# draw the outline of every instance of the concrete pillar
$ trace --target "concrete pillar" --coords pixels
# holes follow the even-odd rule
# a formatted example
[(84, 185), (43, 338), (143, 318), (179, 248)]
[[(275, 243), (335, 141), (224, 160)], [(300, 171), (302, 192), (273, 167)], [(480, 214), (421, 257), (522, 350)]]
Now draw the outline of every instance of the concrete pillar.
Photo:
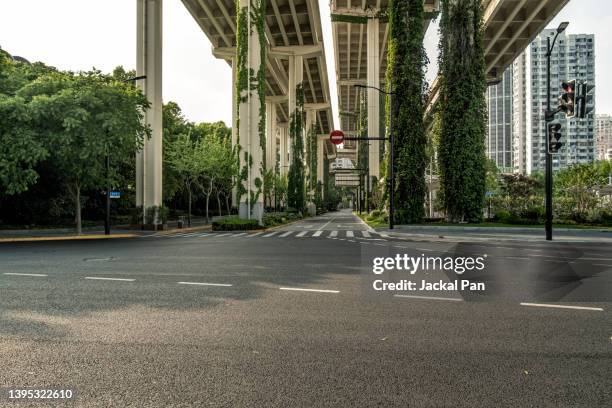
[[(260, 104), (259, 96), (256, 89), (249, 91), (249, 89), (242, 91), (240, 104), (238, 105), (239, 129), (239, 141), (242, 149), (240, 153), (241, 168), (248, 167), (247, 180), (243, 182), (247, 193), (240, 197), (239, 214), (241, 218), (258, 220), (261, 224), (264, 210), (263, 199), (263, 178), (262, 174), (263, 160), (263, 153), (260, 141), (258, 128), (259, 124)], [(247, 70), (257, 73), (262, 63), (260, 56), (260, 44), (257, 30), (254, 25), (249, 29), (247, 61)], [(240, 0), (239, 7), (249, 9), (249, 0)], [(246, 151), (253, 162), (250, 166), (245, 159)], [(251, 202), (250, 198), (252, 194), (258, 196), (255, 201)], [(257, 190), (261, 190), (258, 195)]]
[(288, 171), (289, 161), (288, 163), (289, 155), (289, 148), (288, 127), (288, 123), (279, 124), (280, 140), (280, 170), (281, 174), (286, 174)]
[[(367, 85), (380, 88), (379, 30), (379, 19), (368, 19), (367, 24)], [(380, 96), (378, 91), (374, 89), (367, 89), (368, 133), (368, 137), (380, 137), (379, 130), (379, 117), (380, 113), (379, 100)], [(380, 169), (379, 156), (380, 142), (377, 140), (371, 140), (369, 147), (369, 172), (371, 177), (380, 178)]]
[[(328, 139), (327, 135), (317, 135), (317, 183), (320, 183), (323, 187), (324, 179), (324, 160), (326, 160), (325, 156), (325, 144), (327, 139)], [(324, 188), (322, 188), (321, 195), (324, 199), (323, 194)]]
[[(145, 141), (142, 151), (137, 154), (136, 163), (136, 205), (141, 206), (145, 212), (152, 207), (160, 207), (162, 203), (162, 50), (162, 20), (163, 4), (162, 0), (137, 0), (137, 51), (136, 76), (146, 76), (146, 79), (139, 81), (139, 85), (151, 104), (150, 108), (145, 112), (145, 120), (152, 130), (151, 138)], [(152, 220), (143, 219), (143, 223), (151, 221), (155, 225), (162, 223), (156, 212)]]
[[(316, 124), (316, 111), (312, 109), (307, 109), (305, 116), (305, 125), (304, 140), (305, 152), (309, 151), (308, 150), (308, 144), (310, 141), (310, 134), (312, 130)], [(316, 177), (316, 174), (310, 174), (310, 166), (306, 165), (306, 173), (309, 178), (312, 178)], [(310, 162), (310, 157), (305, 156), (306, 164), (311, 163)], [(314, 154), (314, 152), (311, 153)]]
[[(236, 86), (238, 69), (237, 68), (237, 62), (235, 57), (231, 58), (232, 71), (232, 75), (231, 90), (230, 90), (232, 97), (232, 120), (231, 124), (232, 132), (231, 137), (233, 147), (237, 145), (238, 131), (238, 116), (237, 93)], [(237, 191), (237, 187), (235, 184), (232, 190), (232, 207), (238, 207)]]
[(276, 148), (277, 150), (276, 141), (277, 130), (276, 117), (276, 104), (272, 102), (266, 102), (266, 168), (274, 170), (276, 163)]
[[(290, 120), (291, 122), (291, 117), (295, 112), (297, 105), (296, 90), (297, 86), (303, 83), (303, 56), (289, 56), (288, 101), (288, 108), (290, 116)], [(293, 160), (293, 153), (291, 147), (289, 149), (289, 165)], [(289, 141), (289, 146), (291, 146), (291, 141)]]

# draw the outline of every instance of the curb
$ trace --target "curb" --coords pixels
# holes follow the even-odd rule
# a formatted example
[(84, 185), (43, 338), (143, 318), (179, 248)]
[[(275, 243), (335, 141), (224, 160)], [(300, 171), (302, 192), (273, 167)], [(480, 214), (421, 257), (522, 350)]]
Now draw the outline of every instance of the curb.
[(116, 234), (112, 235), (96, 234), (90, 235), (73, 235), (59, 236), (37, 237), (27, 237), (5, 238), (0, 238), (0, 243), (30, 242), (59, 241), (70, 241), (93, 240), (101, 240), (120, 239), (133, 238), (139, 236), (136, 234)]

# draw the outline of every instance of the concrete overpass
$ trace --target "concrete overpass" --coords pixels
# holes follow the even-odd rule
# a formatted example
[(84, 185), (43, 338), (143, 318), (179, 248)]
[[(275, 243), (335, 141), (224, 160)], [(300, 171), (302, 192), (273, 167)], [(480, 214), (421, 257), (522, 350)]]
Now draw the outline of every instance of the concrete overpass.
[[(388, 0), (332, 0), (331, 5), (333, 35), (341, 129), (351, 131), (357, 130), (357, 116), (360, 93), (364, 90), (355, 87), (354, 84), (365, 84), (381, 88), (385, 86), (388, 26), (384, 18), (388, 4)], [(484, 12), (486, 70), (488, 81), (498, 81), (506, 68), (565, 5), (570, 0), (483, 0)], [(368, 135), (373, 136), (379, 135), (380, 118), (384, 115), (384, 107), (380, 105), (378, 93), (373, 90), (367, 90)], [(379, 177), (378, 142), (370, 142), (369, 166), (371, 175)], [(432, 18), (439, 10), (439, 0), (424, 0), (425, 16), (424, 24), (426, 29)], [(437, 78), (432, 85), (426, 113), (426, 121), (431, 118), (432, 109), (439, 96), (439, 82)], [(354, 148), (353, 144), (347, 147)]]
[[(261, 191), (262, 171), (264, 167), (273, 167), (279, 152), (281, 171), (288, 171), (291, 154), (289, 128), (292, 114), (303, 107), (304, 117), (302, 137), (318, 127), (317, 133), (327, 135), (334, 127), (332, 114), (319, 6), (318, 0), (267, 0), (263, 9), (259, 0), (181, 0), (212, 45), (212, 55), (226, 61), (232, 70), (234, 80), (228, 92), (232, 92), (232, 142), (241, 148), (241, 167), (247, 168), (246, 177), (242, 182), (246, 193), (239, 195), (240, 216), (261, 219), (263, 212), (263, 195)], [(139, 83), (152, 105), (146, 113), (146, 120), (153, 130), (153, 135), (137, 158), (137, 205), (146, 208), (161, 206), (162, 202), (162, 87), (162, 26), (163, 0), (137, 0), (137, 74), (147, 76)], [(323, 182), (323, 161), (335, 154), (335, 146), (328, 142), (327, 137), (319, 136), (317, 140), (318, 164), (316, 178)], [(265, 135), (265, 146), (260, 137), (260, 129)], [(300, 102), (303, 88), (303, 106)]]

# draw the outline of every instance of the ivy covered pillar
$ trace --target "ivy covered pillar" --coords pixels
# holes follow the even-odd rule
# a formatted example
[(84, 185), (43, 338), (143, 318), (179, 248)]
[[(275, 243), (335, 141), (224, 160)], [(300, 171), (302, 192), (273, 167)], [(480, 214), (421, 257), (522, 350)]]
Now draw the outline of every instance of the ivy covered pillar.
[(266, 102), (266, 147), (265, 151), (266, 163), (266, 168), (274, 171), (276, 164), (276, 156), (277, 148), (276, 143), (277, 133), (276, 104), (272, 102)]
[(304, 151), (304, 104), (303, 79), (303, 56), (289, 56), (288, 104), (290, 116), (289, 131), (290, 140), (288, 184), (288, 207), (299, 212), (303, 212), (306, 204), (306, 197)]
[[(317, 135), (317, 170), (316, 179), (318, 184), (324, 185), (325, 181), (324, 176), (324, 160), (328, 160), (324, 157), (325, 153), (325, 144), (328, 139), (328, 135)], [(325, 191), (321, 191), (322, 199), (325, 199), (324, 192)]]
[[(237, 92), (234, 90), (232, 90), (232, 117), (231, 128), (232, 132), (231, 137), (232, 147), (235, 148), (238, 143), (238, 128), (239, 124), (238, 117), (238, 103)], [(237, 81), (237, 74), (238, 70), (236, 57), (231, 58), (232, 72), (232, 87), (235, 88)], [(237, 208), (238, 204), (238, 199), (237, 195), (238, 191), (237, 185), (234, 185), (232, 189), (232, 204), (233, 208)]]
[(143, 218), (142, 222), (155, 228), (162, 223), (159, 210), (162, 205), (162, 10), (162, 0), (137, 0), (137, 57), (136, 66), (137, 76), (146, 76), (144, 80), (137, 81), (151, 105), (145, 112), (145, 122), (151, 127), (152, 133), (150, 138), (145, 140), (143, 148), (136, 156), (136, 205), (143, 209)]
[[(367, 85), (373, 87), (380, 88), (380, 69), (379, 46), (379, 19), (375, 18), (367, 20)], [(380, 93), (375, 89), (367, 88), (367, 121), (368, 137), (380, 137), (379, 131), (380, 113)], [(368, 160), (369, 174), (372, 180), (380, 178), (380, 142), (372, 139), (369, 143), (369, 149)]]
[(288, 125), (286, 122), (278, 124), (279, 130), (279, 137), (280, 141), (279, 148), (279, 165), (281, 174), (287, 174), (289, 166), (288, 162), (289, 158), (289, 146)]
[(265, 38), (265, 0), (239, 0), (237, 13), (236, 55), (237, 71), (236, 90), (238, 113), (238, 133), (236, 137), (240, 160), (240, 172), (237, 192), (239, 203), (239, 214), (241, 218), (250, 219), (256, 219), (261, 225), (264, 210), (263, 195), (263, 172), (265, 168), (266, 130), (265, 82), (265, 61), (266, 57)]

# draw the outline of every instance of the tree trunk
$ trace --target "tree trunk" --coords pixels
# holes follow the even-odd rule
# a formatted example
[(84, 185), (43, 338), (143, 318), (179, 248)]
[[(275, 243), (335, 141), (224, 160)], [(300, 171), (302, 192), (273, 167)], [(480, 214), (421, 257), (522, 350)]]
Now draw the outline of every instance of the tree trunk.
[(231, 213), (230, 209), (229, 200), (229, 195), (228, 193), (225, 197), (226, 207), (228, 217)]
[(216, 194), (218, 205), (218, 215), (221, 216), (222, 214), (221, 212), (222, 210), (221, 202), (218, 190)]
[(192, 193), (190, 187), (188, 190), (188, 227), (191, 227), (192, 216)]
[(74, 199), (75, 197), (75, 211), (76, 233), (79, 235), (83, 234), (82, 233), (82, 223), (81, 214), (80, 191), (80, 186), (77, 184), (75, 184)]

